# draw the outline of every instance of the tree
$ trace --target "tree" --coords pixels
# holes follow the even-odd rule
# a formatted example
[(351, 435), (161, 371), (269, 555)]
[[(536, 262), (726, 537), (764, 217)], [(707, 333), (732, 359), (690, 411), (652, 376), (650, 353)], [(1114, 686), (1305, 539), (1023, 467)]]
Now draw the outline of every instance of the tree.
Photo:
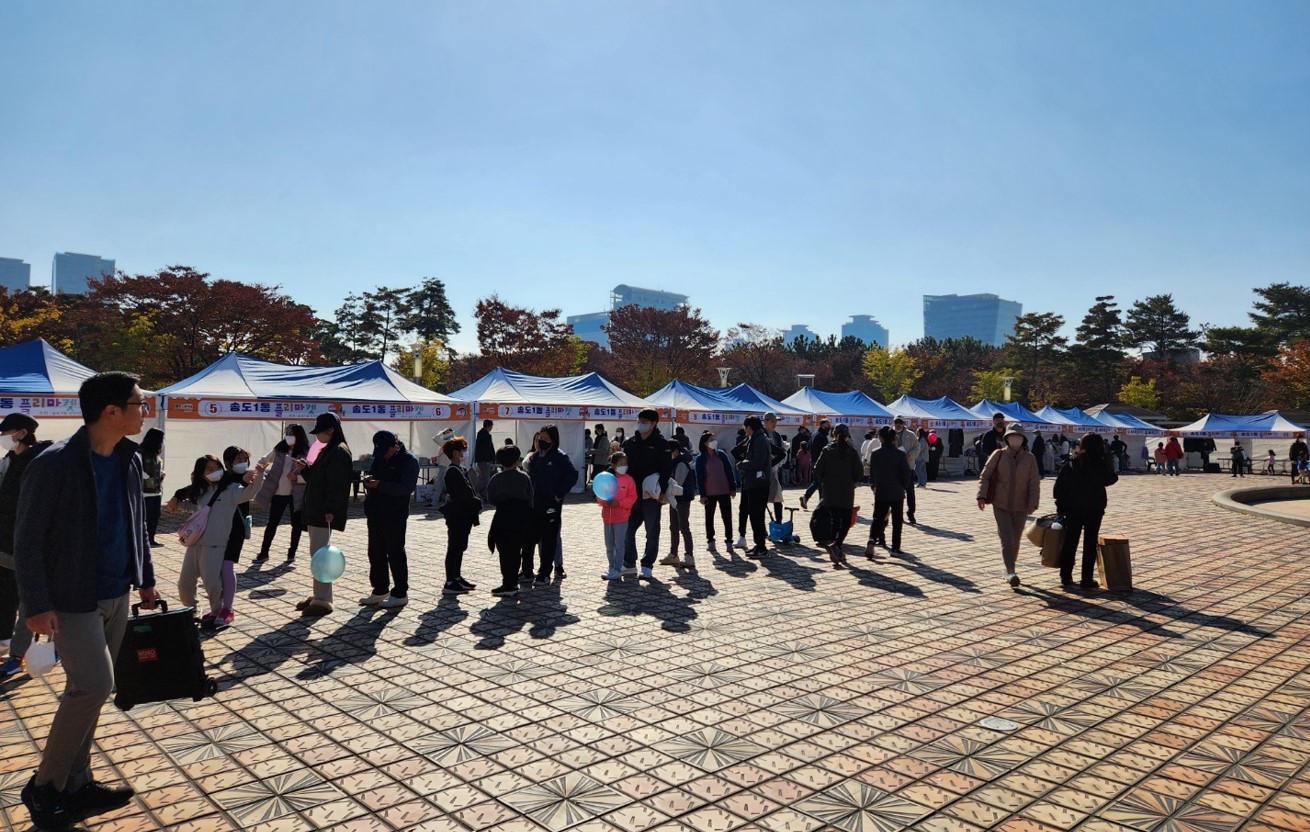
[(0, 346), (7, 346), (41, 337), (41, 332), (60, 318), (60, 311), (53, 296), (43, 290), (30, 290), (11, 293), (4, 287), (0, 287)]
[(821, 389), (836, 391), (859, 390), (867, 385), (867, 379), (863, 376), (862, 363), (864, 354), (871, 345), (854, 336), (845, 336), (839, 339), (834, 334), (825, 339), (798, 337), (786, 346), (786, 351), (795, 357), (794, 372), (813, 374), (815, 386)]
[(1005, 349), (1007, 360), (1021, 370), (1025, 383), (1023, 387), (1026, 399), (1031, 403), (1050, 401), (1053, 385), (1052, 381), (1058, 374), (1067, 339), (1058, 334), (1065, 322), (1061, 315), (1048, 313), (1026, 313), (1016, 319), (1013, 332), (1007, 338)]
[(1022, 373), (1011, 368), (1005, 367), (994, 370), (974, 370), (974, 382), (970, 391), (972, 401), (991, 400), (989, 401), (1005, 401), (1005, 380), (1008, 376), (1013, 382), (1021, 379)]
[(728, 331), (726, 339), (728, 345), (719, 357), (723, 365), (732, 367), (736, 374), (733, 378), (734, 383), (745, 383), (775, 398), (785, 397), (795, 390), (795, 373), (797, 361), (792, 353), (788, 352), (779, 333), (762, 325), (740, 323)]
[(436, 390), (442, 387), (448, 380), (451, 368), (451, 361), (442, 342), (434, 340), (417, 342), (411, 349), (398, 351), (391, 365), (392, 369), (413, 381), (413, 362), (415, 350), (419, 353), (421, 361), (421, 373), (417, 383), (426, 388)]
[(1190, 329), (1190, 317), (1176, 307), (1171, 294), (1161, 294), (1135, 302), (1126, 317), (1124, 343), (1128, 346), (1149, 351), (1166, 360), (1173, 360), (1181, 353), (1199, 344), (1199, 333)]
[(373, 358), (385, 361), (388, 353), (406, 329), (403, 325), (408, 313), (408, 294), (404, 289), (378, 287), (373, 291), (363, 293), (357, 325), (359, 338)]
[(460, 332), (460, 326), (447, 297), (444, 282), (437, 278), (425, 277), (420, 285), (409, 291), (404, 299), (407, 307), (399, 326), (402, 331), (415, 333), (422, 341), (448, 343), (452, 335)]
[(1282, 404), (1287, 407), (1299, 409), (1310, 409), (1310, 339), (1297, 341), (1281, 348), (1273, 365), (1265, 371), (1264, 378), (1278, 393)]
[(863, 372), (874, 388), (874, 396), (883, 402), (888, 402), (912, 392), (915, 384), (922, 375), (922, 371), (916, 368), (914, 359), (902, 348), (890, 350), (879, 346), (873, 346), (866, 351), (862, 364)]
[(477, 302), (475, 309), (476, 329), (483, 356), (494, 366), (542, 376), (564, 376), (573, 372), (586, 361), (589, 348), (573, 335), (571, 326), (562, 320), (559, 308), (539, 311), (507, 304), (494, 294)]
[(608, 338), (610, 355), (606, 363), (609, 375), (622, 386), (640, 396), (648, 395), (676, 378), (699, 384), (711, 373), (720, 335), (702, 315), (700, 310), (684, 307), (668, 310), (625, 304), (611, 312), (609, 322), (603, 328)]
[(1002, 363), (1002, 350), (971, 336), (956, 338), (938, 339), (928, 336), (906, 345), (905, 350), (924, 375), (916, 387), (917, 395), (926, 398), (938, 398), (943, 396), (960, 397), (973, 384), (975, 371), (991, 369)]
[(1069, 365), (1078, 377), (1078, 388), (1091, 394), (1097, 401), (1109, 401), (1119, 382), (1120, 369), (1124, 359), (1122, 315), (1113, 296), (1098, 296), (1095, 303), (1084, 317), (1075, 334), (1075, 343), (1068, 348)]
[(1254, 303), (1255, 312), (1247, 313), (1257, 330), (1270, 334), (1278, 346), (1310, 339), (1310, 287), (1296, 286), (1286, 283), (1275, 283), (1266, 287), (1253, 290), (1261, 299)]
[(1124, 383), (1119, 389), (1116, 395), (1117, 400), (1121, 403), (1153, 411), (1159, 408), (1162, 397), (1156, 386), (1156, 379), (1151, 379), (1143, 383), (1141, 376), (1132, 375), (1128, 382)]

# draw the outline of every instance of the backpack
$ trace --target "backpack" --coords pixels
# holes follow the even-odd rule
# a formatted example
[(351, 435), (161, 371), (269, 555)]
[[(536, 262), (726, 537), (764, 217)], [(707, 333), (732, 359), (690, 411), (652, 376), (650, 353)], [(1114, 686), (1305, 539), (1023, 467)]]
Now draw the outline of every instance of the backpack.
[(810, 531), (812, 539), (821, 546), (834, 542), (837, 538), (839, 533), (838, 522), (835, 511), (829, 507), (819, 506), (812, 514), (810, 520)]

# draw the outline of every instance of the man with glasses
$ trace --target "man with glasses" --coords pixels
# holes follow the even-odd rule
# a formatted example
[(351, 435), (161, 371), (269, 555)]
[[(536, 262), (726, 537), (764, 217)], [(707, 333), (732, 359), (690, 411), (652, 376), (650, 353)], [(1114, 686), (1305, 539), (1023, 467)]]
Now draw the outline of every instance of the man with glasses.
[(159, 598), (146, 533), (142, 464), (131, 436), (141, 432), (147, 404), (135, 375), (110, 371), (88, 378), (78, 391), (84, 424), (72, 437), (51, 446), (30, 463), (22, 481), (14, 544), (16, 576), (29, 630), (39, 636), (52, 637), (65, 669), (66, 685), (49, 731), (39, 768), (20, 794), (34, 824), (43, 829), (63, 829), (84, 817), (122, 807), (133, 797), (132, 788), (104, 786), (92, 779), (90, 752), (102, 706), (114, 688), (114, 662), (125, 630), (132, 586), (138, 588), (142, 607), (152, 609)]

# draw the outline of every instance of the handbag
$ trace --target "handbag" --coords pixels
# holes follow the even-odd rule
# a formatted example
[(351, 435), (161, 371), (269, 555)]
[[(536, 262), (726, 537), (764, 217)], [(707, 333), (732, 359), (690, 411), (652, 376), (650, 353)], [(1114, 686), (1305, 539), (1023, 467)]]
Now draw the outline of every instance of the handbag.
[(201, 539), (206, 528), (209, 515), (213, 505), (222, 492), (217, 488), (207, 504), (199, 507), (188, 519), (178, 531), (179, 540), (184, 545), (189, 546), (197, 544)]

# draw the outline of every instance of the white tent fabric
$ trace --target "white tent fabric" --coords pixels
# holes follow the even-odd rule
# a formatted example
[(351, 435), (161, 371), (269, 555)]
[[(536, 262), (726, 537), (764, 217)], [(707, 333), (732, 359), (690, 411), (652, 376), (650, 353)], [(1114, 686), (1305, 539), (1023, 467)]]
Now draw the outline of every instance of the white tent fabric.
[[(473, 403), (476, 410), (478, 428), (484, 419), (494, 420), (493, 437), (498, 446), (510, 437), (526, 456), (530, 451), (532, 439), (547, 424), (555, 424), (560, 432), (561, 450), (567, 453), (581, 474), (575, 492), (582, 491), (585, 481), (586, 452), (584, 430), (595, 423), (603, 423), (612, 437), (616, 426), (624, 426), (629, 437), (634, 432), (639, 410), (654, 407), (651, 403), (620, 388), (596, 373), (564, 378), (545, 378), (497, 368), (475, 382), (452, 393), (453, 397)], [(661, 421), (667, 423), (666, 412), (661, 414)]]
[(308, 431), (318, 414), (331, 411), (340, 415), (347, 441), (356, 459), (372, 452), (372, 435), (380, 429), (394, 431), (418, 456), (433, 457), (439, 451), (432, 437), (448, 427), (462, 433), (469, 430), (472, 409), (466, 402), (428, 390), (405, 379), (379, 361), (343, 366), (308, 366), (280, 364), (234, 353), (226, 356), (199, 373), (160, 391), (165, 435), (165, 463), (176, 473), (204, 454), (219, 454), (228, 444), (243, 447), (259, 458), (281, 440), (288, 425), (300, 422)]

